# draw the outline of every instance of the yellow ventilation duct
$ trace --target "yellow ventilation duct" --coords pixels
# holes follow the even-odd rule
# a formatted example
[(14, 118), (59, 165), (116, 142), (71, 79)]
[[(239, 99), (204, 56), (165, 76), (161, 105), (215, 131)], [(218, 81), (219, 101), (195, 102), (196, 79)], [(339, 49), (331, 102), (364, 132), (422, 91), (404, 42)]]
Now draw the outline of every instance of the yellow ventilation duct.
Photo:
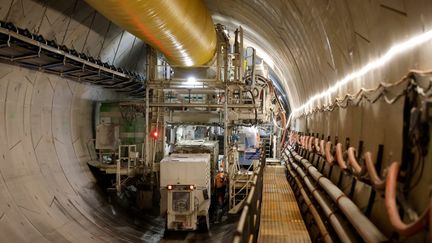
[(207, 9), (202, 0), (84, 0), (106, 17), (116, 24), (160, 51), (164, 54), (169, 61), (171, 65), (188, 66), (197, 66), (205, 64), (211, 60), (215, 53), (216, 47), (216, 34), (211, 17)]

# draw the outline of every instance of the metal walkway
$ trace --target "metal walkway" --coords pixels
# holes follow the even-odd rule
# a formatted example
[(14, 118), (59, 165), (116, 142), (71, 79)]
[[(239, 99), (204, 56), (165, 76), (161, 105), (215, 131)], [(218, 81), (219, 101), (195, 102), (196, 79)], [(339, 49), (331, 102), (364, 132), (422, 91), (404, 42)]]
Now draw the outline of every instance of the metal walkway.
[(282, 166), (266, 166), (264, 170), (264, 179), (261, 215), (261, 221), (258, 242), (262, 243), (271, 242), (311, 242), (308, 232), (301, 215), (300, 210), (297, 204), (294, 193), (288, 183), (285, 172), (286, 168)]

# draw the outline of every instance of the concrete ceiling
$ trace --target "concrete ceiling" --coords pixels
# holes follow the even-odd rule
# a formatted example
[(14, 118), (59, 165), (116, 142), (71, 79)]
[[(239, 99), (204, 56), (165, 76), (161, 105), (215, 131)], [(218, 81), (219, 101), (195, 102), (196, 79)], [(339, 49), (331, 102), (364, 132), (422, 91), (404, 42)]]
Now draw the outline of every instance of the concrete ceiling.
[[(369, 1), (361, 0), (274, 0), (270, 1), (260, 0), (207, 0), (207, 5), (212, 13), (215, 22), (221, 22), (232, 28), (242, 25), (245, 30), (245, 37), (256, 46), (260, 47), (274, 63), (274, 70), (285, 85), (285, 89), (291, 105), (295, 108), (307, 101), (310, 97), (330, 87), (343, 77), (382, 55), (393, 45), (432, 29), (432, 2), (427, 0), (417, 0), (413, 1), (393, 0)], [(432, 48), (432, 42), (428, 42), (403, 55), (397, 56), (386, 65), (345, 87), (339, 90), (339, 94), (343, 95), (347, 92), (354, 93), (361, 87), (372, 88), (376, 86), (378, 82), (396, 82), (410, 69), (430, 69), (432, 62), (426, 59)]]
[[(206, 0), (206, 4), (213, 15), (214, 22), (227, 25), (229, 29), (234, 29), (241, 24), (245, 30), (246, 44), (252, 44), (269, 63), (283, 84), (288, 100), (293, 108), (299, 107), (312, 96), (328, 88), (338, 80), (382, 55), (393, 45), (432, 29), (432, 2), (427, 0), (406, 1), (402, 0), (288, 0)], [(27, 28), (46, 37), (113, 64), (143, 72), (144, 52), (142, 41), (116, 26), (81, 0), (62, 2), (50, 0), (1, 0), (0, 16), (3, 20), (12, 22), (20, 27)], [(379, 82), (396, 82), (410, 69), (426, 69), (432, 66), (429, 56), (432, 44), (429, 42), (405, 54), (397, 56), (387, 65), (340, 89), (338, 94), (343, 95), (347, 92), (355, 92), (361, 87), (372, 88)]]

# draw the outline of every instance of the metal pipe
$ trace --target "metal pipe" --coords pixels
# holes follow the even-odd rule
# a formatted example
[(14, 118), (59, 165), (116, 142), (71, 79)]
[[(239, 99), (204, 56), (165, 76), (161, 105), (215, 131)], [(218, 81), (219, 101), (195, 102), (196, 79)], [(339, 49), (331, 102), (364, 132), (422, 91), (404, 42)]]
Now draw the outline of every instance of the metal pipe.
[(416, 220), (408, 224), (405, 223), (401, 220), (396, 203), (397, 184), (397, 180), (400, 168), (400, 164), (397, 162), (393, 162), (390, 166), (386, 181), (385, 190), (385, 203), (386, 209), (390, 222), (392, 226), (399, 234), (407, 236), (413, 235), (422, 229), (428, 224), (431, 208), (427, 207), (421, 216)]
[(290, 165), (294, 168), (294, 170), (303, 181), (313, 196), (320, 206), (325, 215), (328, 219), (333, 228), (341, 241), (342, 242), (356, 242), (356, 238), (351, 234), (349, 232), (345, 225), (341, 220), (334, 212), (331, 207), (329, 202), (325, 199), (322, 196), (318, 190), (310, 180), (299, 166), (293, 162), (293, 158), (291, 154), (288, 154), (288, 161)]
[(243, 234), (242, 234), (245, 229), (245, 227), (247, 220), (248, 215), (249, 207), (247, 204), (243, 209), (238, 223), (237, 226), (234, 239), (233, 242), (237, 243), (244, 242), (242, 238)]
[[(150, 103), (149, 106), (152, 107), (184, 107), (188, 108), (189, 107), (208, 108), (225, 108), (225, 104), (216, 104), (192, 103)], [(251, 104), (226, 104), (227, 108), (246, 108), (253, 109), (257, 107)]]
[(243, 41), (243, 30), (241, 26), (239, 26), (239, 33), (240, 37), (239, 42), (239, 48), (240, 64), (239, 77), (240, 81), (243, 81), (244, 77), (244, 58)]
[(291, 168), (290, 164), (287, 163), (286, 166), (289, 172), (294, 179), (296, 183), (299, 188), (301, 194), (309, 211), (312, 215), (320, 233), (321, 237), (323, 238), (324, 242), (328, 243), (333, 242), (333, 241), (330, 236), (317, 210), (311, 201), (304, 188), (294, 171)]
[(215, 29), (211, 16), (202, 0), (191, 0), (187, 1), (179, 0), (147, 0), (143, 1), (133, 0), (86, 0), (86, 2), (117, 25), (125, 29), (130, 33), (136, 36), (158, 50), (165, 55), (171, 64), (181, 66), (198, 66), (208, 63), (213, 57), (215, 53), (217, 41)]
[[(228, 156), (228, 151), (229, 147), (228, 142), (228, 136), (230, 136), (230, 134), (228, 132), (229, 119), (228, 118), (228, 103), (229, 91), (228, 86), (225, 87), (224, 102), (223, 106), (224, 110), (224, 160), (223, 158), (224, 164), (224, 169), (223, 167), (224, 172), (227, 172), (227, 169), (229, 165)], [(231, 204), (230, 207), (231, 209)]]
[[(149, 99), (150, 99), (149, 94), (149, 90), (148, 88), (146, 89), (145, 104), (146, 104), (145, 109), (145, 152), (144, 150), (145, 154), (144, 169), (146, 165), (147, 167), (149, 162), (150, 146), (149, 147), (150, 140), (150, 135), (149, 137), (150, 130), (149, 125), (150, 127), (149, 120), (150, 109), (149, 102), (150, 102)], [(142, 174), (145, 175), (145, 173)]]
[(302, 164), (307, 171), (318, 183), (327, 193), (337, 205), (357, 231), (364, 241), (369, 242), (380, 242), (388, 240), (379, 230), (360, 210), (342, 191), (327, 178), (322, 175), (310, 162), (299, 155), (295, 151), (291, 150), (289, 151), (297, 161)]

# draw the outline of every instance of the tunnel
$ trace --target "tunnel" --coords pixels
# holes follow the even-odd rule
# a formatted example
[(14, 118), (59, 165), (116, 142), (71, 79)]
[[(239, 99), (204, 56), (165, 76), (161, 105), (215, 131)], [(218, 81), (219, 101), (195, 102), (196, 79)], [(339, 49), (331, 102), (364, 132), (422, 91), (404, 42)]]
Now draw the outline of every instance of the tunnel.
[[(245, 105), (216, 103), (212, 106), (169, 105), (175, 115), (197, 109), (204, 118), (206, 111), (218, 112), (216, 123), (227, 122), (229, 109), (250, 109), (244, 121), (256, 124), (258, 119), (267, 119), (276, 132), (278, 141), (270, 152), (286, 164), (289, 184), (294, 188), (304, 182), (296, 172), (303, 171), (312, 182), (303, 184), (304, 188), (330, 183), (347, 196), (337, 196), (333, 204), (331, 191), (325, 200), (334, 209), (329, 216), (310, 191), (308, 204), (298, 196), (297, 202), (313, 242), (385, 241), (428, 242), (432, 240), (431, 225), (432, 145), (430, 141), (432, 120), (432, 2), (428, 0), (349, 0), (221, 0), (147, 1), (156, 6), (173, 11), (173, 15), (156, 18), (154, 26), (133, 16), (135, 1), (106, 1), (1, 0), (0, 9), (0, 242), (171, 242), (164, 238), (165, 219), (158, 214), (145, 213), (139, 217), (114, 204), (89, 162), (100, 156), (94, 146), (101, 114), (115, 113), (101, 108), (113, 103), (135, 102), (142, 124), (149, 114), (140, 107), (151, 106), (151, 123), (162, 105), (160, 101), (147, 105), (149, 96), (156, 97), (158, 87), (169, 79), (196, 81), (190, 77), (189, 66), (196, 66), (194, 76), (209, 72), (198, 67), (219, 62), (215, 56), (222, 36), (229, 32), (231, 44), (235, 36), (241, 38), (240, 56), (252, 49), (260, 63), (253, 59), (253, 69), (265, 66), (267, 77), (259, 87), (271, 87), (268, 105), (284, 115), (269, 115), (257, 116), (255, 99)], [(157, 119), (155, 131), (147, 127), (127, 132), (139, 134), (141, 148), (137, 150), (144, 161), (142, 167), (148, 166), (148, 160), (159, 162), (164, 156), (152, 151), (158, 149), (169, 153), (162, 143), (176, 135), (160, 127)], [(179, 239), (188, 242), (216, 242), (231, 241), (241, 233), (236, 229), (242, 210), (228, 224), (216, 226), (217, 232)], [(398, 183), (397, 206), (386, 199), (393, 192), (374, 188), (372, 177), (366, 173), (366, 156), (371, 157), (384, 184)], [(379, 237), (369, 238), (359, 222), (342, 205), (347, 201), (377, 230)], [(351, 233), (344, 239), (332, 223), (331, 214), (340, 215)], [(351, 147), (356, 148), (356, 157), (362, 161), (360, 170), (351, 164), (346, 169), (338, 162), (349, 159)], [(334, 149), (331, 167), (325, 166), (326, 155), (320, 141)], [(184, 123), (194, 123), (199, 117), (177, 115), (179, 120), (172, 123), (171, 127)], [(160, 82), (150, 74), (152, 63), (163, 68), (174, 67), (173, 71), (158, 69), (155, 74), (164, 76)], [(237, 55), (233, 60), (237, 60), (241, 79), (248, 61)], [(175, 22), (189, 17), (205, 18), (206, 29), (194, 21)], [(316, 225), (318, 215), (322, 218), (332, 241)], [(179, 95), (191, 103), (191, 88)], [(306, 174), (312, 164), (320, 170), (320, 174)], [(153, 204), (165, 198), (158, 193), (152, 193)], [(232, 138), (219, 139), (219, 145), (231, 143)], [(223, 146), (219, 148), (219, 155), (229, 158)], [(112, 116), (126, 119), (122, 109)], [(236, 52), (234, 47), (225, 46), (219, 50)], [(413, 231), (408, 225), (413, 221), (420, 221)], [(120, 10), (126, 11), (126, 17), (119, 21)], [(304, 213), (312, 208), (315, 204), (316, 214)], [(167, 44), (166, 39), (177, 44), (171, 47)], [(104, 11), (111, 3), (114, 7), (109, 11)], [(337, 156), (339, 143), (343, 151)], [(177, 24), (169, 30), (169, 22)], [(390, 208), (398, 215), (389, 215)], [(320, 195), (327, 192), (324, 185)], [(321, 179), (327, 174), (328, 182)]]

